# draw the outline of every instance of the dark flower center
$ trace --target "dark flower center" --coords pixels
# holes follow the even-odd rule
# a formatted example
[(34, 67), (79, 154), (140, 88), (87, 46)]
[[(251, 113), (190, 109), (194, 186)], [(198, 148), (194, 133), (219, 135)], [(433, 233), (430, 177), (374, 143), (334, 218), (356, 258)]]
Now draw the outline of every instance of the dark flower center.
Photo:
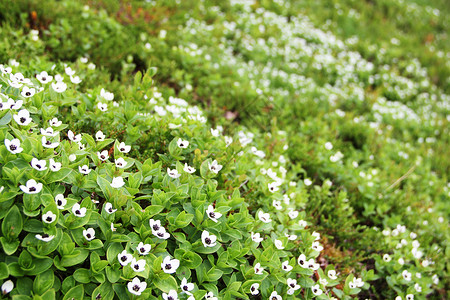
[(302, 266), (304, 263), (304, 262), (305, 261), (301, 260), (299, 261)]
[(26, 92), (25, 94), (26, 96), (30, 96), (32, 94), (30, 92)]
[(184, 285), (183, 288), (184, 291), (188, 291), (188, 286), (186, 285)]
[(211, 242), (210, 238), (205, 238), (205, 243), (209, 245)]
[(157, 235), (158, 237), (162, 237), (165, 235), (161, 232), (158, 232)]
[(57, 205), (60, 206), (62, 205), (62, 201), (61, 200), (57, 200)]
[(11, 151), (15, 151), (17, 148), (18, 147), (14, 145), (10, 145), (10, 147), (9, 147)]
[(128, 259), (127, 258), (126, 256), (122, 256), (121, 259), (122, 262), (124, 262)]
[(48, 234), (44, 234), (43, 233), (42, 238), (48, 238), (50, 236)]
[(120, 151), (124, 152), (125, 150), (125, 148), (120, 148)]
[(46, 141), (46, 145), (51, 145), (51, 143), (48, 139), (48, 141)]
[(134, 267), (136, 270), (139, 270), (139, 265), (137, 264), (135, 264)]
[(26, 122), (26, 118), (25, 117), (21, 117), (20, 120), (21, 123), (25, 123)]
[(296, 286), (294, 285), (296, 284), (292, 283), (289, 285), (293, 288)]
[(105, 156), (103, 155), (101, 155), (101, 159), (105, 159)]
[(166, 264), (165, 267), (166, 270), (170, 270), (172, 268), (171, 264)]
[(75, 213), (75, 214), (80, 215), (81, 215), (81, 214), (80, 210), (76, 210)]
[(215, 218), (215, 213), (214, 212), (210, 212), (209, 214), (210, 218)]
[(255, 291), (255, 287), (252, 286), (251, 289), (251, 291)]
[(152, 228), (153, 228), (154, 231), (158, 231), (160, 227), (156, 224), (154, 224)]
[(89, 240), (91, 238), (91, 234), (87, 233), (89, 234), (86, 234), (86, 236)]
[(98, 294), (96, 297), (97, 300), (100, 299), (101, 299), (101, 294)]
[(173, 298), (174, 297), (170, 296), (166, 299), (171, 300), (173, 300)]
[(35, 187), (31, 187), (30, 186), (29, 191), (32, 192), (36, 191), (36, 188)]
[(113, 212), (113, 209), (111, 208), (110, 207), (108, 211), (111, 213)]
[(145, 253), (145, 249), (143, 246), (141, 249), (140, 247), (140, 252), (143, 253)]
[(48, 216), (46, 219), (47, 222), (52, 222), (53, 218), (52, 220), (52, 217)]
[(42, 165), (37, 164), (36, 167), (39, 169), (43, 168), (40, 166)]
[(138, 291), (140, 290), (140, 286), (136, 285), (134, 285), (132, 289), (137, 292)]
[(48, 79), (46, 77), (42, 77), (42, 81), (46, 81)]

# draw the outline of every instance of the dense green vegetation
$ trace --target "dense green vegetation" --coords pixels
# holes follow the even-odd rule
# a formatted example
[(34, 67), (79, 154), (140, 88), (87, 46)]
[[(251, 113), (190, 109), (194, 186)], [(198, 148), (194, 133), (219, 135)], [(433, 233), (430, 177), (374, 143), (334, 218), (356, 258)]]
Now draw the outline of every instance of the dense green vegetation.
[(21, 299), (245, 299), (253, 298), (288, 299), (447, 299), (449, 284), (449, 153), (450, 89), (449, 8), (444, 0), (422, 1), (418, 0), (222, 1), (17, 1), (0, 2), (0, 281), (4, 298)]

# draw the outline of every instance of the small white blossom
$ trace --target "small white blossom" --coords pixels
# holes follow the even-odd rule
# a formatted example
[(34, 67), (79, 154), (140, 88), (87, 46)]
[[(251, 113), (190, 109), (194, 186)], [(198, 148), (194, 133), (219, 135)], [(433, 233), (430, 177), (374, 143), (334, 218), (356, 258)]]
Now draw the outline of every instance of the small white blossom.
[(75, 216), (80, 217), (84, 217), (86, 214), (87, 209), (84, 207), (81, 208), (80, 205), (81, 204), (75, 203), (72, 208), (72, 211)]
[(187, 294), (188, 295), (193, 295), (189, 292), (192, 291), (194, 288), (194, 284), (192, 283), (188, 283), (186, 278), (183, 278), (180, 285), (182, 292)]
[(55, 92), (62, 93), (66, 91), (67, 87), (66, 83), (65, 83), (61, 81), (57, 82), (54, 82), (51, 84), (52, 88)]
[(105, 137), (105, 136), (102, 131), (98, 131), (97, 133), (96, 131), (95, 137), (97, 141), (104, 141)]
[(11, 292), (14, 287), (14, 283), (10, 280), (8, 280), (4, 282), (1, 287), (2, 293), (4, 295), (9, 294), (7, 293)]
[(139, 277), (135, 277), (132, 281), (127, 283), (128, 291), (131, 293), (135, 295), (140, 296), (142, 292), (146, 289), (147, 285), (148, 284), (144, 281), (141, 282), (138, 278)]
[(67, 200), (65, 199), (63, 194), (57, 194), (55, 197), (55, 202), (57, 206), (58, 209), (63, 209), (66, 207), (63, 207), (67, 204)]
[(42, 234), (43, 235), (39, 234), (36, 234), (35, 237), (39, 240), (46, 242), (48, 242), (54, 239), (55, 236), (54, 235)]
[(215, 211), (213, 206), (211, 205), (209, 205), (206, 211), (207, 216), (213, 221), (216, 223), (218, 222), (218, 220), (222, 215), (222, 214)]
[(166, 273), (171, 274), (175, 273), (178, 268), (180, 264), (180, 261), (177, 259), (170, 259), (170, 256), (166, 256), (161, 264), (161, 266), (162, 270)]
[(258, 214), (258, 216), (259, 220), (265, 223), (270, 223), (272, 221), (270, 217), (270, 214), (268, 213), (264, 213), (263, 211), (259, 211)]
[(262, 239), (264, 238), (260, 237), (260, 233), (255, 233), (251, 232), (251, 239), (256, 243), (260, 243), (260, 242), (264, 240)]
[(46, 71), (42, 71), (41, 73), (36, 75), (36, 77), (42, 84), (46, 84), (52, 81), (53, 80), (53, 76), (50, 76)]
[(196, 169), (188, 165), (187, 164), (186, 162), (185, 165), (183, 169), (184, 171), (191, 174), (195, 172), (196, 170)]
[(24, 193), (29, 194), (35, 194), (39, 193), (42, 189), (44, 184), (36, 182), (34, 179), (31, 179), (27, 181), (26, 185), (21, 185), (20, 188)]
[(93, 170), (91, 169), (86, 165), (82, 165), (84, 166), (79, 166), (79, 172), (83, 174), (87, 175)]
[(272, 300), (282, 300), (282, 297), (279, 295), (278, 295), (277, 291), (273, 291), (270, 296), (269, 299)]
[(120, 152), (123, 153), (127, 153), (131, 150), (131, 146), (127, 145), (123, 142), (122, 142), (117, 146), (119, 147), (117, 147)]
[(127, 164), (127, 162), (121, 157), (117, 159), (115, 159), (115, 164), (117, 168), (124, 168)]
[(282, 264), (282, 270), (286, 271), (287, 272), (291, 271), (293, 268), (290, 264), (289, 266), (289, 261), (284, 261)]
[(95, 230), (92, 228), (88, 228), (87, 230), (83, 230), (83, 236), (87, 239), (85, 240), (90, 241), (94, 239), (95, 237)]
[(120, 188), (124, 186), (125, 184), (125, 183), (122, 177), (120, 176), (118, 177), (114, 177), (112, 180), (111, 187), (116, 188)]
[(145, 270), (146, 261), (143, 259), (137, 260), (134, 258), (133, 257), (131, 264), (131, 268), (132, 268), (134, 272), (141, 272)]
[(109, 214), (111, 214), (117, 211), (117, 209), (114, 209), (111, 203), (109, 202), (107, 202), (104, 206), (105, 211)]
[(46, 161), (44, 160), (39, 160), (36, 158), (32, 158), (31, 162), (30, 163), (33, 168), (39, 171), (43, 171), (47, 169), (46, 165)]
[(211, 172), (215, 173), (216, 175), (221, 170), (223, 166), (218, 164), (217, 160), (215, 160), (211, 163), (208, 162), (208, 166)]
[(311, 289), (314, 295), (319, 296), (324, 292), (321, 290), (319, 285), (317, 284), (313, 286), (312, 285)]
[(118, 254), (118, 259), (119, 263), (123, 266), (125, 266), (132, 262), (133, 258), (134, 257), (125, 250), (122, 251), (122, 252)]
[(56, 216), (53, 212), (49, 211), (43, 215), (42, 216), (42, 221), (45, 223), (50, 224), (52, 223), (56, 220)]
[(18, 113), (19, 114), (13, 115), (13, 117), (17, 124), (24, 126), (26, 126), (32, 121), (29, 111), (25, 109), (23, 109), (19, 111)]
[(254, 271), (256, 275), (260, 275), (264, 273), (263, 272), (264, 268), (262, 268), (260, 263), (257, 263), (254, 267)]
[(259, 294), (259, 290), (258, 290), (260, 285), (257, 283), (253, 283), (250, 288), (250, 293), (253, 295), (257, 295)]
[(207, 231), (204, 230), (202, 233), (201, 238), (202, 242), (205, 248), (206, 247), (214, 247), (216, 244), (217, 238), (216, 236), (211, 234)]
[(189, 145), (189, 141), (185, 140), (182, 140), (180, 137), (177, 141), (177, 144), (179, 148), (184, 149), (188, 147)]

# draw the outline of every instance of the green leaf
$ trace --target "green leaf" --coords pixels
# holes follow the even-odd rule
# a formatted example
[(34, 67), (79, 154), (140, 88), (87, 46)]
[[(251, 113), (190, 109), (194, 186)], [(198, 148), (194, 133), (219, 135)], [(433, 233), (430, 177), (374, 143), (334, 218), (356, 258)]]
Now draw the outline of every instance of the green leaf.
[(49, 269), (53, 264), (53, 260), (49, 258), (34, 258), (33, 260), (34, 268), (30, 271), (27, 272), (28, 275), (36, 275), (41, 273)]
[(46, 183), (49, 184), (55, 182), (63, 181), (63, 179), (67, 177), (72, 171), (72, 169), (68, 168), (61, 168), (60, 170), (56, 172), (49, 172), (45, 179)]
[(82, 250), (75, 250), (73, 254), (63, 256), (61, 260), (61, 266), (66, 267), (68, 267), (76, 265), (85, 261), (89, 254), (89, 251), (84, 249), (80, 249)]
[(166, 293), (169, 293), (170, 290), (177, 290), (178, 287), (175, 278), (168, 274), (164, 273), (158, 273), (160, 274), (156, 274), (156, 276), (153, 281), (153, 282), (157, 288)]
[(4, 251), (6, 255), (11, 255), (16, 251), (20, 244), (19, 240), (14, 241), (12, 242), (8, 242), (5, 237), (0, 237), (0, 242)]
[(91, 282), (90, 275), (90, 271), (87, 269), (82, 268), (75, 270), (75, 271), (73, 275), (74, 279), (79, 282), (82, 283), (89, 283)]
[(187, 214), (185, 211), (182, 211), (177, 217), (175, 220), (175, 227), (178, 228), (183, 228), (189, 225), (193, 219), (194, 217), (195, 216), (191, 214)]
[(63, 299), (64, 300), (78, 299), (82, 300), (84, 296), (84, 286), (81, 284), (70, 289), (65, 295)]
[(0, 280), (2, 280), (9, 277), (9, 271), (7, 266), (6, 263), (2, 262), (0, 262)]
[(101, 176), (98, 176), (97, 179), (97, 183), (102, 191), (104, 195), (107, 200), (110, 200), (113, 194), (113, 188), (111, 187), (111, 183), (106, 179)]
[(123, 247), (120, 243), (116, 242), (110, 244), (107, 250), (107, 254), (106, 252), (108, 262), (111, 264), (118, 260), (117, 259), (118, 254), (122, 252), (123, 251)]
[[(19, 241), (17, 240), (19, 235), (23, 228), (23, 221), (22, 216), (17, 206), (13, 205), (10, 209), (3, 220), (2, 225), (2, 232), (4, 237), (9, 241), (14, 241), (18, 243)], [(7, 255), (10, 255), (16, 251), (14, 250), (15, 251)]]
[[(44, 272), (37, 275), (34, 281), (33, 286), (33, 290), (36, 294), (41, 295), (42, 295), (53, 286), (54, 282), (54, 274), (52, 270), (48, 270)], [(46, 298), (45, 298), (43, 299), (48, 299)]]
[(10, 112), (9, 110), (0, 120), (0, 126), (2, 126), (6, 125), (11, 121), (12, 117), (11, 113)]

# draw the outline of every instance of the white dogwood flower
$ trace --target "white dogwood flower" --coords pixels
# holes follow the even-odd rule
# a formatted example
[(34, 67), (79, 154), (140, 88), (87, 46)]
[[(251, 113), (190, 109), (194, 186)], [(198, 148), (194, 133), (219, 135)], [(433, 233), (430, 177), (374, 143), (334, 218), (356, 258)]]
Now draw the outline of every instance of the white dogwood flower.
[(95, 237), (95, 230), (92, 228), (88, 228), (87, 230), (83, 230), (83, 236), (87, 239), (85, 240), (90, 241), (94, 239)]
[(142, 292), (146, 289), (147, 285), (148, 284), (144, 281), (141, 282), (138, 277), (136, 277), (130, 282), (128, 282), (127, 286), (129, 292), (135, 295), (140, 296)]
[(16, 138), (11, 140), (7, 139), (4, 140), (4, 143), (8, 151), (12, 153), (13, 154), (17, 154), (22, 152), (23, 150), (24, 149), (20, 147), (20, 140)]
[(44, 184), (36, 182), (34, 179), (31, 179), (27, 181), (26, 185), (21, 185), (20, 188), (24, 193), (29, 194), (35, 194), (39, 193), (42, 189)]
[(178, 268), (180, 264), (180, 261), (177, 259), (171, 259), (170, 256), (166, 256), (161, 264), (161, 266), (162, 270), (166, 273), (171, 274), (175, 273)]
[(122, 177), (120, 176), (118, 177), (114, 177), (112, 180), (111, 187), (116, 188), (120, 188), (124, 186), (125, 184), (125, 183)]

